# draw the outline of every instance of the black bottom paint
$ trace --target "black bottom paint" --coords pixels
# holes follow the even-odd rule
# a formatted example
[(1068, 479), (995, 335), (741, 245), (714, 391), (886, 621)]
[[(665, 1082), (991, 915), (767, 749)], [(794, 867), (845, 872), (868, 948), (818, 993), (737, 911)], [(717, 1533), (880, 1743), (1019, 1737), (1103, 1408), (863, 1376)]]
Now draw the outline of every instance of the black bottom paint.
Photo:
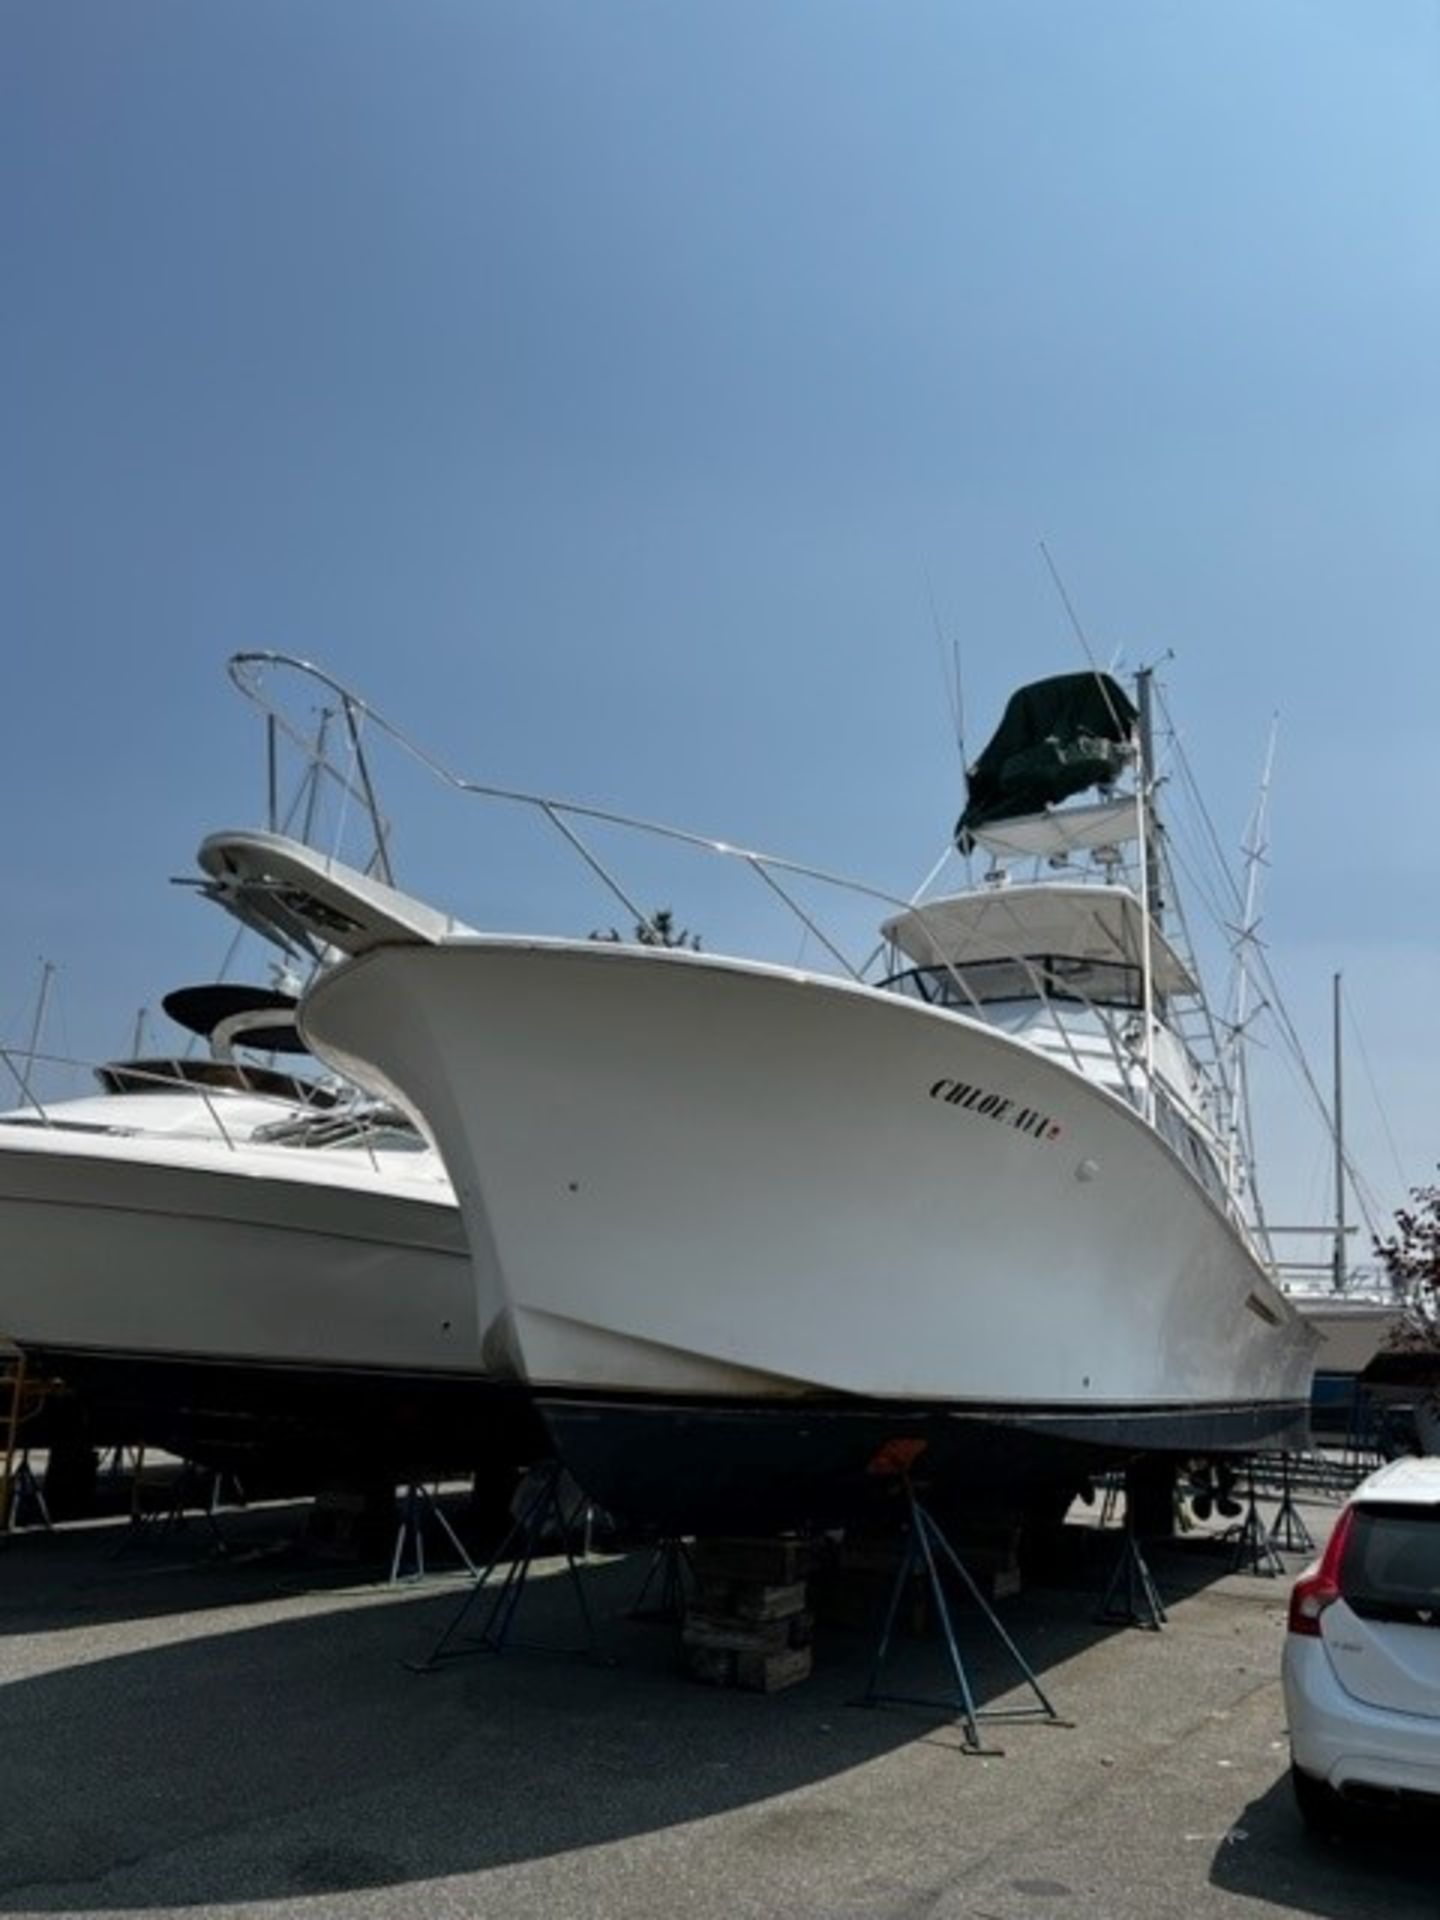
[(885, 1507), (897, 1494), (896, 1464), (908, 1462), (912, 1479), (935, 1502), (959, 1509), (1052, 1507), (1058, 1495), (1079, 1490), (1093, 1474), (1144, 1453), (1191, 1455), (1307, 1444), (1307, 1410), (1305, 1404), (1042, 1412), (1009, 1408), (928, 1408), (852, 1402), (725, 1405), (554, 1396), (542, 1392), (537, 1398), (562, 1459), (591, 1497), (617, 1517), (674, 1531), (721, 1532), (836, 1524)]
[(56, 1375), (73, 1391), (93, 1445), (144, 1445), (264, 1481), (299, 1488), (330, 1481), (402, 1480), (502, 1464), (525, 1464), (546, 1452), (547, 1440), (525, 1387), (481, 1376), (265, 1364), (49, 1347), (26, 1349), (31, 1372)]

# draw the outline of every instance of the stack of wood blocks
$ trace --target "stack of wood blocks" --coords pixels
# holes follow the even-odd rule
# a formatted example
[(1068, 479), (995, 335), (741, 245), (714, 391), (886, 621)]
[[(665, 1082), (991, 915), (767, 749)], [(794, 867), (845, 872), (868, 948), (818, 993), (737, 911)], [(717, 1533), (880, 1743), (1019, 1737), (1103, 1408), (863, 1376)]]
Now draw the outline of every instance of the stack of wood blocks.
[(769, 1693), (807, 1678), (812, 1668), (812, 1617), (806, 1605), (810, 1544), (797, 1538), (697, 1539), (691, 1554), (697, 1593), (687, 1606), (682, 1636), (686, 1667), (693, 1676), (713, 1685), (727, 1685)]
[[(894, 1589), (904, 1545), (904, 1533), (893, 1528), (849, 1528), (814, 1581), (815, 1608), (825, 1624), (857, 1630), (879, 1630)], [(1018, 1525), (1000, 1522), (971, 1521), (946, 1532), (949, 1540), (983, 1597), (991, 1602), (1011, 1597), (1021, 1590)], [(933, 1608), (928, 1576), (922, 1559), (913, 1561), (894, 1620), (900, 1632), (921, 1636), (931, 1630)], [(960, 1608), (972, 1604), (948, 1560), (936, 1549), (936, 1563), (948, 1596)]]

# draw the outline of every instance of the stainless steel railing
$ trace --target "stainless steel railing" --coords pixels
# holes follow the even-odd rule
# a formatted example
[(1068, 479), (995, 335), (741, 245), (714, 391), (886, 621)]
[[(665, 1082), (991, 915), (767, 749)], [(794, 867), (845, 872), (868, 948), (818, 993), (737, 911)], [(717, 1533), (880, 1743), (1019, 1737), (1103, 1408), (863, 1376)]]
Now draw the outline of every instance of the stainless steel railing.
[[(637, 925), (659, 938), (652, 919), (586, 836), (586, 827), (615, 828), (739, 864), (757, 879), (854, 984), (874, 987), (867, 975), (880, 949), (857, 965), (796, 896), (794, 881), (803, 880), (863, 900), (882, 910), (880, 918), (898, 911), (913, 913), (925, 925), (925, 903), (809, 863), (680, 828), (642, 816), (470, 778), (456, 771), (342, 682), (309, 660), (269, 649), (237, 653), (227, 665), (232, 681), (265, 718), (271, 796), (279, 790), (274, 765), (278, 739), (287, 738), (320, 778), (329, 779), (364, 812), (381, 859), (381, 876), (389, 880), (389, 824), (380, 810), (371, 759), (371, 744), (383, 740), (449, 790), (472, 798), (526, 810), (543, 820), (568, 846)], [(274, 680), (290, 673), (318, 687), (340, 716), (350, 769), (333, 764), (323, 737), (300, 723), (269, 691)], [(1068, 995), (1093, 1017), (1116, 1071), (1126, 1102), (1143, 1114), (1147, 1103), (1136, 1054), (1125, 1038), (1133, 1013), (1123, 1023), (1113, 1010), (1075, 988)], [(1017, 951), (1007, 956), (1024, 972), (1055, 1031), (1072, 1070), (1096, 1085), (1096, 1080), (1056, 999), (1048, 993), (1033, 957)], [(937, 959), (968, 1011), (983, 1022), (983, 1004), (964, 976), (963, 961)], [(1243, 1209), (1235, 1202), (1227, 1210), (1248, 1234)]]

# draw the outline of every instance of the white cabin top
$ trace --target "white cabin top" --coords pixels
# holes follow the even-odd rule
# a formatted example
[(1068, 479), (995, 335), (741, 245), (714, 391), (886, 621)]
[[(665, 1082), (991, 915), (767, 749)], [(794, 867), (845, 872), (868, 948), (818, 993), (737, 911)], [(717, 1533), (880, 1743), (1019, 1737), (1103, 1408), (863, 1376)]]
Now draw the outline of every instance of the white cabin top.
[[(1143, 908), (1131, 889), (1111, 884), (1039, 882), (976, 890), (919, 904), (883, 923), (883, 936), (919, 967), (968, 967), (992, 961), (1054, 959), (1080, 964), (1141, 968), (1143, 956)], [(1161, 994), (1194, 994), (1199, 988), (1185, 963), (1159, 930), (1151, 926), (1151, 955), (1155, 987)]]
[(1127, 794), (1097, 802), (1067, 806), (988, 822), (970, 829), (974, 842), (1000, 859), (1060, 858), (1074, 853), (1119, 847), (1137, 839), (1141, 831), (1137, 797)]

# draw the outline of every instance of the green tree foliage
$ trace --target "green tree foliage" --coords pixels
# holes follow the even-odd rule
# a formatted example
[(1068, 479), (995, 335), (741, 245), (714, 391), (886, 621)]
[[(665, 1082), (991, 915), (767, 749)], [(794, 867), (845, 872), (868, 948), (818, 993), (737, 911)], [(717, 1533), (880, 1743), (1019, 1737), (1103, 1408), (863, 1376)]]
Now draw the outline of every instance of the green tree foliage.
[(700, 938), (688, 930), (675, 927), (672, 909), (660, 908), (652, 912), (648, 922), (637, 922), (628, 935), (614, 928), (605, 931), (593, 930), (589, 937), (594, 940), (614, 943), (633, 944), (670, 949), (684, 949), (697, 952), (702, 951)]
[(1407, 1314), (1392, 1343), (1408, 1350), (1440, 1350), (1440, 1185), (1411, 1188), (1409, 1204), (1396, 1210), (1393, 1233), (1374, 1242), (1376, 1256), (1394, 1291), (1406, 1301)]

